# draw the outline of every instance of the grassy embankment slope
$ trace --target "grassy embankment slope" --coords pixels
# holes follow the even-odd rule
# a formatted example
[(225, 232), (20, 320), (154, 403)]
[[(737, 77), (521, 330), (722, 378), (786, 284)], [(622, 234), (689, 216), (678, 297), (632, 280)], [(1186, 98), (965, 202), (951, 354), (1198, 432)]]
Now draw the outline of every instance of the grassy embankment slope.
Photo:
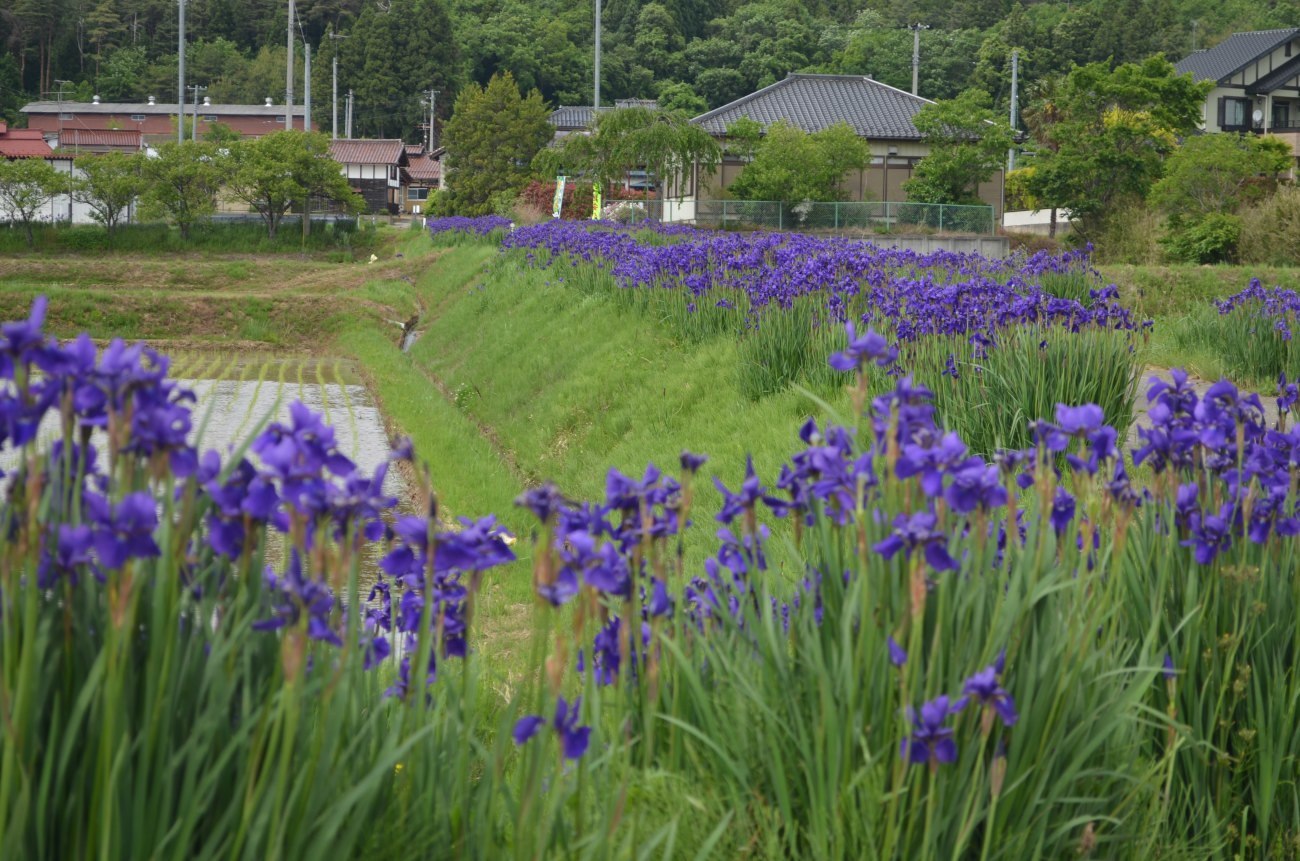
[[(1104, 280), (1120, 287), (1122, 300), (1142, 318), (1155, 320), (1148, 361), (1156, 367), (1182, 367), (1202, 378), (1217, 379), (1228, 374), (1222, 361), (1223, 347), (1216, 323), (1217, 312), (1213, 303), (1241, 291), (1256, 277), (1267, 287), (1277, 286), (1300, 291), (1300, 269), (1273, 267), (1169, 265), (1160, 266), (1111, 265), (1100, 267)], [(1273, 391), (1275, 380), (1266, 373), (1253, 378), (1239, 378), (1234, 381), (1246, 388), (1267, 394)]]

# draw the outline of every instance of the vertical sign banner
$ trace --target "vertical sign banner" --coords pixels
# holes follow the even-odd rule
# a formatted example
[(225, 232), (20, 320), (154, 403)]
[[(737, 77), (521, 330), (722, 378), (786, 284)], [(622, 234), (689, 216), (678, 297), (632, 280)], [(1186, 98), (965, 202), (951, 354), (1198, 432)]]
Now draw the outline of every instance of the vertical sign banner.
[(552, 217), (556, 219), (560, 218), (561, 214), (566, 183), (567, 177), (562, 175), (557, 177), (555, 194), (554, 196)]
[(603, 199), (601, 183), (597, 182), (593, 184), (593, 209), (591, 217), (592, 220), (600, 220), (603, 207)]

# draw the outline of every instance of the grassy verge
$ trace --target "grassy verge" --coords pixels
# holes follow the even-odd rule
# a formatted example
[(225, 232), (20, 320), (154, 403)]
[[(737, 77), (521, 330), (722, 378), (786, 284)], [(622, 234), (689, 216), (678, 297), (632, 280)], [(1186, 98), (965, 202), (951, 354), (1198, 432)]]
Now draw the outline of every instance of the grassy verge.
[(1226, 362), (1213, 303), (1245, 289), (1253, 278), (1258, 278), (1264, 285), (1300, 289), (1300, 269), (1280, 267), (1164, 265), (1113, 265), (1100, 267), (1104, 280), (1118, 284), (1124, 301), (1142, 317), (1155, 320), (1148, 360), (1157, 367), (1182, 367), (1203, 378), (1216, 379), (1226, 376), (1245, 387), (1271, 393), (1275, 380), (1272, 375), (1243, 373)]
[(120, 225), (111, 236), (103, 227), (96, 225), (45, 225), (34, 228), (34, 245), (28, 246), (24, 232), (18, 229), (0, 230), (0, 254), (128, 253), (155, 256), (179, 253), (268, 253), (303, 252), (329, 253), (341, 260), (368, 254), (383, 242), (382, 233), (363, 221), (352, 220), (334, 223), (312, 222), (312, 232), (306, 237), (302, 237), (300, 221), (285, 221), (275, 240), (268, 238), (266, 228), (259, 222), (211, 222), (194, 225), (189, 239), (182, 239), (178, 230), (162, 223)]

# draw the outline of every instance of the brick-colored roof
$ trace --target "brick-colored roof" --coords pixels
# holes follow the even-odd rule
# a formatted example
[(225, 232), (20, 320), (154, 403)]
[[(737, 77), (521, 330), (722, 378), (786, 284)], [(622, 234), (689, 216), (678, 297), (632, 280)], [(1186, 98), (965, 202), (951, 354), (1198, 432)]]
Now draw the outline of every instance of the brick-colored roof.
[(405, 166), (408, 162), (404, 143), (399, 139), (342, 139), (330, 141), (330, 155), (336, 161), (342, 164), (370, 164), (401, 165)]
[(1300, 36), (1300, 29), (1295, 28), (1235, 33), (1211, 48), (1194, 52), (1176, 63), (1174, 68), (1178, 74), (1191, 73), (1196, 81), (1222, 81), (1234, 75), (1259, 57), (1269, 54), (1279, 46)]
[(744, 116), (759, 123), (764, 129), (781, 120), (810, 133), (822, 130), (840, 122), (845, 122), (861, 136), (874, 139), (919, 140), (923, 137), (913, 124), (914, 115), (930, 101), (863, 76), (802, 74), (792, 74), (785, 79), (697, 117), (690, 121), (716, 136), (724, 135), (727, 127)]
[(0, 157), (12, 159), (17, 158), (53, 158), (55, 153), (45, 140), (41, 131), (34, 129), (9, 129), (6, 123), (0, 121)]
[(407, 170), (411, 179), (417, 182), (435, 182), (441, 177), (441, 164), (430, 157), (426, 155), (418, 155), (410, 158)]
[[(122, 114), (175, 115), (177, 111), (177, 102), (157, 101), (153, 104), (133, 102), (101, 102), (95, 103), (43, 100), (29, 103), (19, 110), (26, 114), (54, 114), (61, 113), (118, 115)], [(284, 116), (287, 108), (284, 104), (199, 104), (200, 114), (223, 116), (248, 116), (269, 117)], [(305, 109), (303, 105), (294, 105), (293, 117), (303, 117)], [(187, 115), (193, 110), (192, 105), (186, 104)]]
[(66, 148), (87, 147), (109, 147), (125, 149), (131, 148), (138, 149), (142, 144), (142, 133), (137, 130), (94, 130), (74, 128), (65, 130), (61, 146)]

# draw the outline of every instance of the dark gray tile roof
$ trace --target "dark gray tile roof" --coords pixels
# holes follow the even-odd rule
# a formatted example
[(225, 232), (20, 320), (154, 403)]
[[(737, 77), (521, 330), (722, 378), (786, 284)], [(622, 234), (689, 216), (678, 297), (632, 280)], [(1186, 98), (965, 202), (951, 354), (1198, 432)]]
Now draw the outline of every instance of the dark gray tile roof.
[(1300, 34), (1300, 28), (1281, 29), (1235, 33), (1212, 48), (1192, 53), (1175, 64), (1176, 71), (1180, 74), (1191, 72), (1196, 81), (1220, 81), (1230, 77), (1260, 56), (1268, 54), (1282, 44)]
[(843, 120), (862, 137), (877, 139), (918, 140), (923, 137), (911, 121), (916, 113), (930, 101), (862, 76), (836, 75), (792, 74), (783, 80), (691, 120), (715, 136), (724, 134), (728, 125), (743, 117), (748, 117), (766, 128), (781, 119), (808, 132), (817, 132)]
[[(558, 129), (570, 130), (585, 129), (591, 125), (595, 110), (592, 106), (561, 106), (551, 113), (549, 120)], [(604, 112), (613, 109), (634, 108), (658, 109), (657, 100), (631, 99), (616, 100), (614, 107), (602, 106), (599, 111)]]

